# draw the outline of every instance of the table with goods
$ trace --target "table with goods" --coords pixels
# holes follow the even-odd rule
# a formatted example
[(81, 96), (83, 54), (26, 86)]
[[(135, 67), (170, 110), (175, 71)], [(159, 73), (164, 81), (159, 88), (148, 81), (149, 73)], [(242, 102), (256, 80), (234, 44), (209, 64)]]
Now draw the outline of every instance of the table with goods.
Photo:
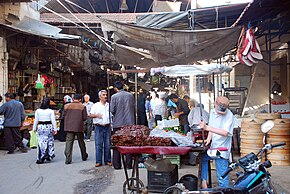
[[(207, 147), (203, 146), (202, 141), (198, 142), (194, 142), (190, 134), (183, 134), (178, 126), (166, 126), (162, 128), (156, 128), (150, 131), (148, 127), (139, 125), (123, 126), (119, 131), (112, 135), (111, 140), (113, 149), (117, 149), (121, 154), (121, 158), (123, 165), (126, 179), (123, 185), (123, 193), (141, 193), (145, 190), (152, 192), (161, 192), (163, 193), (166, 188), (173, 185), (178, 182), (178, 165), (173, 164), (167, 159), (154, 160), (150, 158), (145, 161), (144, 164), (148, 171), (147, 175), (148, 183), (147, 190), (145, 187), (139, 176), (139, 169), (138, 165), (139, 159), (143, 154), (160, 155), (185, 155), (191, 152), (199, 152), (199, 167), (198, 178), (201, 174), (201, 153), (207, 150)], [(128, 172), (125, 160), (125, 154), (131, 154), (133, 159), (132, 174), (130, 178)], [(161, 169), (151, 164), (153, 163), (162, 167)], [(169, 168), (164, 169), (165, 166)]]

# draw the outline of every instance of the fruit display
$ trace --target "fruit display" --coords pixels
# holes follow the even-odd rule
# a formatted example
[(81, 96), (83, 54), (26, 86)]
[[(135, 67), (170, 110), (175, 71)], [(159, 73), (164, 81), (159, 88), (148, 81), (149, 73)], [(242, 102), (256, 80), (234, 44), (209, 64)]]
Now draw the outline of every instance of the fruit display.
[(148, 146), (171, 146), (171, 139), (169, 138), (155, 137), (151, 137), (151, 136), (147, 138), (145, 144)]
[(162, 129), (166, 131), (166, 132), (171, 131), (173, 131), (177, 133), (185, 136), (186, 134), (181, 130), (181, 126), (177, 126), (179, 127), (166, 127)]
[(148, 127), (140, 125), (133, 125), (131, 126), (125, 126), (123, 127), (119, 130), (111, 137), (111, 141), (114, 146), (170, 146), (171, 144), (170, 138), (153, 137), (149, 137), (150, 131)]

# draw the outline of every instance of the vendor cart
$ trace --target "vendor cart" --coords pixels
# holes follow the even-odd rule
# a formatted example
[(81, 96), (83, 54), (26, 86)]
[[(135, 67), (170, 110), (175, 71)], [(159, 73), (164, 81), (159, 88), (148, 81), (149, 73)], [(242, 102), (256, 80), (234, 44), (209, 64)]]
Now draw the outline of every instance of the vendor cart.
[[(190, 152), (198, 152), (200, 153), (198, 158), (199, 158), (200, 165), (201, 163), (201, 153), (203, 153), (208, 148), (202, 146), (198, 147), (194, 147), (162, 146), (145, 146), (141, 147), (137, 146), (117, 146), (117, 148), (121, 154), (121, 158), (123, 163), (126, 180), (123, 184), (123, 193), (126, 194), (130, 193), (134, 194), (141, 193), (145, 190), (145, 186), (143, 182), (141, 181), (139, 176), (138, 159), (141, 154), (149, 154), (170, 155), (185, 155), (189, 153)], [(132, 173), (131, 177), (129, 177), (128, 170), (126, 166), (125, 159), (125, 155), (127, 154), (131, 154), (134, 159), (133, 160), (133, 166)], [(199, 164), (198, 177), (202, 176), (201, 175), (201, 165), (200, 166)], [(210, 174), (210, 169), (209, 172)]]

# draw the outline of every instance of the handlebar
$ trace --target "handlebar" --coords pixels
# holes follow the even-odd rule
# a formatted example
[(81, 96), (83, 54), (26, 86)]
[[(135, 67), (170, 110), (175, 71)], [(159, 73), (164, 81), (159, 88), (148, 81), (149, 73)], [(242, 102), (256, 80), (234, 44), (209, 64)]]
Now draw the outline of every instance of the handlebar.
[(224, 179), (229, 173), (230, 172), (234, 169), (235, 169), (235, 168), (237, 165), (237, 163), (231, 163), (228, 168), (221, 176), (222, 179)]
[(229, 171), (230, 173), (233, 169), (229, 167), (221, 176), (222, 180), (223, 179), (229, 174)]
[(284, 142), (279, 142), (281, 143), (271, 144), (271, 147), (274, 148), (286, 145), (286, 143)]

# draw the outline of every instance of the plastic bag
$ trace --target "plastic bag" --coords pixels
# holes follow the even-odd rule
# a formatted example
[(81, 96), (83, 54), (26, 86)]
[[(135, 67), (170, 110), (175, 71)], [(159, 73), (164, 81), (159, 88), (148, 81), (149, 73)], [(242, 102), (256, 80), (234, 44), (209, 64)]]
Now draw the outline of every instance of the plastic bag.
[(38, 74), (38, 78), (36, 82), (35, 88), (38, 89), (43, 89), (44, 88), (44, 84), (42, 82), (40, 78), (40, 74)]
[(29, 131), (30, 135), (30, 148), (37, 148), (38, 144), (37, 132), (32, 130), (33, 131)]

